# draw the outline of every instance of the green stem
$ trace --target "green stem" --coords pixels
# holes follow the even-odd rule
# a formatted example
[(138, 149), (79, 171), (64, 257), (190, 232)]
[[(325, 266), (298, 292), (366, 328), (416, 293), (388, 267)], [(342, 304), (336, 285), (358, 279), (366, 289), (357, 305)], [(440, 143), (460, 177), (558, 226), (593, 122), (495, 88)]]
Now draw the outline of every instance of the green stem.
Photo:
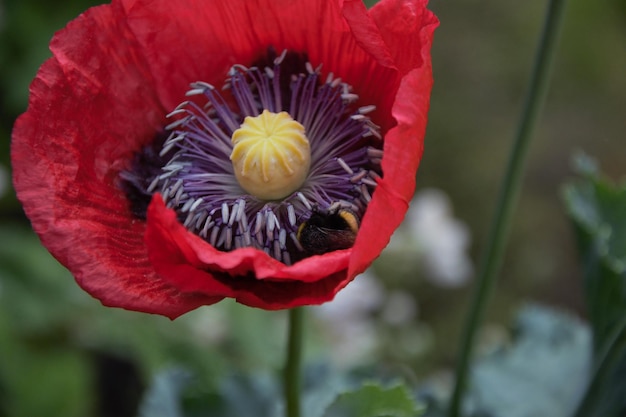
[(486, 249), (480, 265), (477, 283), (462, 337), (460, 357), (456, 369), (456, 381), (448, 412), (449, 417), (458, 417), (466, 387), (469, 367), (476, 335), (482, 321), (488, 300), (492, 292), (496, 274), (502, 263), (502, 256), (511, 221), (513, 210), (518, 196), (531, 137), (543, 104), (548, 88), (549, 72), (555, 53), (558, 35), (564, 12), (565, 0), (550, 0), (543, 29), (535, 59), (534, 65), (521, 116), (508, 163), (504, 180), (501, 186), (495, 215), (490, 232)]
[(584, 396), (579, 404), (578, 409), (574, 417), (586, 417), (593, 416), (598, 405), (602, 400), (603, 390), (606, 386), (607, 379), (615, 369), (619, 362), (626, 358), (626, 315), (618, 324), (613, 332), (606, 342), (596, 361), (597, 365), (595, 369)]
[(304, 307), (300, 307), (289, 310), (289, 324), (288, 335), (287, 356), (286, 365), (284, 371), (284, 390), (286, 410), (286, 417), (300, 417), (300, 411), (301, 372), (302, 352), (303, 324)]

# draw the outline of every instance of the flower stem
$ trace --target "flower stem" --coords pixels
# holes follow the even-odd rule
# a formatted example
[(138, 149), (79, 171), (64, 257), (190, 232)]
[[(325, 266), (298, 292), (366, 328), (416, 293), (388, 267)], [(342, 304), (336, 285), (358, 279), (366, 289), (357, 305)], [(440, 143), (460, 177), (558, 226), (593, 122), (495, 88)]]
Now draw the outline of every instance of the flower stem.
[(286, 409), (286, 417), (300, 417), (300, 401), (301, 379), (302, 346), (303, 332), (303, 323), (304, 307), (289, 309), (289, 321), (287, 353), (286, 365), (284, 371), (284, 390)]
[(530, 140), (548, 90), (549, 72), (555, 53), (558, 35), (563, 18), (565, 0), (550, 0), (542, 33), (536, 54), (531, 77), (526, 95), (523, 109), (508, 162), (504, 179), (500, 189), (496, 212), (491, 228), (486, 250), (481, 261), (477, 284), (472, 301), (462, 337), (460, 357), (456, 370), (456, 382), (448, 411), (448, 417), (458, 417), (467, 383), (467, 376), (476, 335), (482, 321), (486, 307), (494, 285), (496, 274), (502, 263), (502, 256), (512, 217), (514, 207), (518, 196), (522, 178), (524, 165), (528, 152)]
[(595, 415), (594, 411), (602, 400), (603, 394), (606, 394), (606, 382), (621, 361), (626, 358), (626, 316), (619, 322), (614, 331), (604, 344), (604, 347), (597, 358), (596, 364), (597, 364), (584, 396), (579, 404), (578, 408), (574, 417), (585, 417)]

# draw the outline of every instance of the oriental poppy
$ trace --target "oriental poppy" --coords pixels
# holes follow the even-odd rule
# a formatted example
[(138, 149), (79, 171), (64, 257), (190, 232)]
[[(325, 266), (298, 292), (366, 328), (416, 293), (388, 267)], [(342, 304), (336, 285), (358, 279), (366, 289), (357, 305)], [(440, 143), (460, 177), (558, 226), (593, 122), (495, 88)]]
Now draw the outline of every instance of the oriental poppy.
[[(55, 35), (50, 44), (53, 57), (43, 64), (31, 86), (29, 108), (16, 122), (12, 138), (12, 159), (15, 189), (34, 228), (49, 251), (74, 274), (79, 285), (106, 305), (174, 317), (229, 296), (244, 304), (266, 309), (281, 309), (328, 301), (377, 257), (404, 216), (414, 190), (416, 171), (421, 158), (432, 82), (430, 48), (437, 20), (422, 0), (383, 0), (368, 11), (360, 0), (113, 0), (111, 4), (91, 8)], [(307, 250), (298, 233), (321, 213), (350, 213), (350, 243)]]

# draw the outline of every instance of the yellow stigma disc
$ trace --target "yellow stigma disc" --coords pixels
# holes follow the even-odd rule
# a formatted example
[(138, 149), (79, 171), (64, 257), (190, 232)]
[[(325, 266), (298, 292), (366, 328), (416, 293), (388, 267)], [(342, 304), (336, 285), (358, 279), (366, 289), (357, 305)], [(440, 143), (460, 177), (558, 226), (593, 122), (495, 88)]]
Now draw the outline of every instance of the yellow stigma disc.
[(292, 118), (287, 112), (273, 113), (265, 109), (259, 116), (254, 117), (250, 116), (246, 117), (242, 125), (232, 135), (233, 150), (230, 156), (238, 182), (244, 190), (262, 200), (274, 200), (284, 198), (299, 189), (304, 182), (308, 174), (310, 166), (310, 146), (303, 126)]

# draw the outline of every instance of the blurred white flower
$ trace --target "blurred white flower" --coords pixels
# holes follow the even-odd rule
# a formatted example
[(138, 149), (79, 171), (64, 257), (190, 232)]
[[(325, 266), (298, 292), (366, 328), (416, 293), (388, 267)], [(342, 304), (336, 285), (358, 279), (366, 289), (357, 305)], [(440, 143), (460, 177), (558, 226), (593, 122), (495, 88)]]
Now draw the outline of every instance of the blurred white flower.
[(392, 239), (388, 249), (419, 258), (424, 268), (426, 277), (435, 284), (447, 287), (457, 287), (463, 285), (473, 274), (473, 264), (467, 253), (471, 241), (470, 232), (464, 223), (453, 217), (451, 205), (448, 197), (443, 191), (435, 189), (424, 189), (417, 193), (410, 207), (405, 220), (399, 231)]
[(407, 324), (416, 318), (418, 309), (415, 299), (411, 294), (405, 291), (395, 290), (388, 293), (381, 316), (384, 321), (390, 325), (399, 326)]
[(342, 320), (350, 318), (359, 317), (369, 314), (377, 309), (382, 305), (384, 298), (384, 290), (381, 284), (370, 271), (366, 271), (355, 279), (345, 288), (338, 292), (333, 301), (322, 305), (316, 309), (316, 313), (322, 318), (328, 318), (332, 320)]
[(7, 191), (9, 187), (9, 176), (7, 171), (1, 164), (0, 167), (0, 198), (4, 196), (4, 195)]
[(342, 366), (349, 367), (359, 363), (373, 354), (379, 345), (378, 337), (375, 323), (372, 319), (372, 314), (380, 309), (384, 303), (385, 291), (381, 285), (371, 273), (365, 272), (354, 280), (345, 288), (339, 292), (333, 301), (311, 309), (316, 318), (320, 321), (332, 346), (328, 350), (337, 364)]
[(418, 193), (408, 213), (410, 231), (423, 243), (424, 259), (428, 274), (435, 282), (444, 286), (458, 286), (463, 284), (473, 275), (473, 265), (467, 253), (470, 242), (470, 234), (466, 225), (452, 216), (450, 201), (446, 194), (439, 190), (433, 189), (425, 189)]

